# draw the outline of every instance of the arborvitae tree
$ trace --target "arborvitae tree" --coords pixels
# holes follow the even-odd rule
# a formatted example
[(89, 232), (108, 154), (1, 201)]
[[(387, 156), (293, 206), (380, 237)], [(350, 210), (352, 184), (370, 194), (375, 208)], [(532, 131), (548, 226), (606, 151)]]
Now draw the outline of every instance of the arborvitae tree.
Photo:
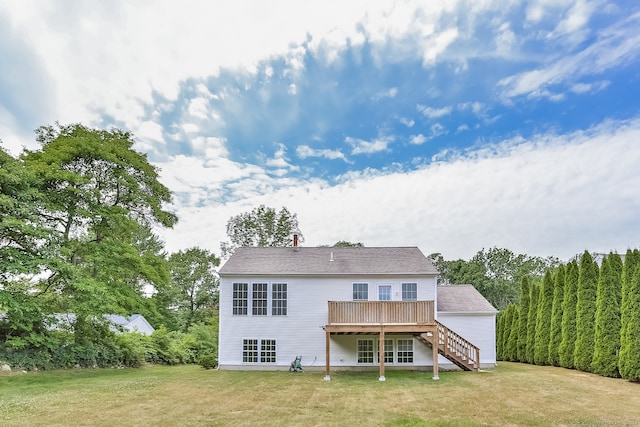
[(640, 381), (640, 375), (640, 326), (640, 253), (637, 249), (633, 251), (627, 251), (623, 271), (621, 320), (622, 326), (619, 359), (619, 371), (622, 377), (631, 381)]
[(595, 323), (596, 303), (598, 276), (598, 267), (589, 253), (586, 250), (581, 257), (578, 285), (576, 313), (576, 340), (574, 354), (574, 359), (575, 367), (580, 370), (590, 372), (593, 358), (595, 338)]
[(551, 272), (547, 269), (540, 292), (540, 297), (538, 304), (536, 321), (534, 357), (534, 363), (540, 365), (545, 365), (549, 364), (549, 346), (551, 322), (553, 300), (554, 294), (554, 281)]
[(517, 349), (519, 337), (519, 318), (520, 308), (516, 305), (512, 303), (513, 311), (512, 309), (511, 329), (506, 346), (505, 360), (512, 361), (517, 361)]
[(513, 318), (513, 304), (509, 304), (505, 309), (502, 314), (500, 320), (500, 331), (497, 348), (499, 349), (497, 355), (498, 360), (509, 360), (507, 356), (507, 350), (510, 334), (511, 336), (511, 325)]
[(565, 269), (563, 265), (560, 265), (556, 273), (555, 277), (550, 330), (549, 351), (549, 364), (556, 366), (560, 366), (559, 350), (562, 339), (562, 306), (564, 298), (564, 291)]
[(530, 303), (530, 288), (528, 279), (524, 277), (521, 284), (520, 305), (520, 313), (518, 325), (516, 360), (524, 362), (526, 359), (527, 335), (528, 328), (527, 324), (528, 320), (528, 315)]
[(497, 319), (496, 330), (496, 360), (503, 360), (502, 355), (503, 351), (503, 347), (504, 329), (505, 318), (506, 314), (506, 310), (503, 310), (499, 315)]
[(621, 271), (611, 265), (619, 265), (620, 257), (616, 254), (611, 254), (603, 260), (598, 283), (596, 305), (595, 344), (592, 365), (592, 372), (609, 377), (619, 377), (618, 364), (618, 354), (620, 343), (620, 308), (619, 304), (621, 289)]
[(534, 358), (536, 334), (536, 327), (537, 309), (541, 286), (536, 283), (531, 284), (530, 301), (527, 323), (527, 332), (526, 355), (525, 362), (532, 364), (534, 363)]
[(575, 367), (574, 360), (574, 354), (576, 335), (576, 314), (577, 292), (579, 269), (576, 261), (574, 260), (567, 265), (564, 290), (562, 325), (562, 337), (559, 355), (560, 362), (560, 366), (572, 369)]

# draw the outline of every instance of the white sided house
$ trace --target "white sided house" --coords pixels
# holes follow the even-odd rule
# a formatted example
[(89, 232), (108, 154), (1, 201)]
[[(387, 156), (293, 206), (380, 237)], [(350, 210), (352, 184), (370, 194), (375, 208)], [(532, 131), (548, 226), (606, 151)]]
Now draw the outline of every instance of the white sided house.
[(495, 308), (470, 285), (437, 286), (438, 271), (417, 247), (373, 247), (372, 248), (296, 247), (246, 247), (237, 249), (220, 270), (219, 369), (286, 369), (297, 356), (302, 356), (302, 367), (324, 369), (328, 380), (332, 369), (379, 369), (383, 381), (385, 369), (433, 370), (436, 380), (439, 367), (474, 370), (495, 365)]

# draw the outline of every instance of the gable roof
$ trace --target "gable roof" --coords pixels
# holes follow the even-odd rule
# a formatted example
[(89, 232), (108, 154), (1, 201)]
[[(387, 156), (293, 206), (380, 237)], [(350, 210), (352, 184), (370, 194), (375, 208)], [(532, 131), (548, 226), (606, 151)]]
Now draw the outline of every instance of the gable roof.
[(385, 275), (407, 274), (412, 275), (436, 275), (438, 272), (429, 259), (416, 247), (362, 247), (352, 248), (318, 247), (243, 247), (237, 249), (219, 271), (220, 276), (231, 275), (362, 275), (378, 274)]
[(472, 312), (479, 313), (483, 312), (490, 313), (497, 313), (497, 310), (477, 291), (473, 285), (445, 285), (437, 287), (437, 312), (454, 312), (458, 313), (465, 312)]
[[(155, 330), (141, 314), (134, 314), (128, 317), (119, 315), (109, 314), (104, 314), (101, 316), (113, 326), (111, 329), (115, 331), (117, 326), (122, 327), (125, 331), (132, 332), (139, 332), (146, 335), (152, 334)], [(62, 328), (69, 328), (76, 320), (76, 315), (73, 313), (57, 313), (50, 316), (49, 323), (49, 329), (54, 330)]]

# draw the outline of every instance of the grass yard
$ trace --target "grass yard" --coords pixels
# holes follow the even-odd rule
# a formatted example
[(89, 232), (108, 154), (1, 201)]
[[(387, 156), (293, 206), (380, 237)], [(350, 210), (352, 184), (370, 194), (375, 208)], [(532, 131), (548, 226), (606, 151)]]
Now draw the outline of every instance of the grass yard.
[(484, 373), (441, 372), (440, 381), (433, 381), (429, 372), (386, 371), (387, 382), (378, 382), (377, 372), (336, 372), (330, 382), (323, 381), (324, 374), (319, 372), (302, 373), (249, 371), (242, 372), (208, 371), (196, 366), (152, 366), (140, 369), (111, 369), (0, 374), (0, 425), (7, 426), (284, 426), (413, 426), (436, 425), (452, 426), (497, 425), (640, 426), (640, 384), (606, 378), (571, 370), (502, 362), (499, 367)]

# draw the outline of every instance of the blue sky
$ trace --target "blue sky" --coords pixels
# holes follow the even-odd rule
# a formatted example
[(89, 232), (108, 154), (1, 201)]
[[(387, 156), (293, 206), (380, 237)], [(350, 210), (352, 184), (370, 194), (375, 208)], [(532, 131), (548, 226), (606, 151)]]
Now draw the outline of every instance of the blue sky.
[(21, 147), (35, 148), (33, 129), (42, 124), (79, 122), (96, 127), (115, 126), (133, 131), (140, 151), (162, 170), (162, 180), (175, 194), (172, 208), (181, 219), (174, 231), (159, 230), (171, 251), (198, 245), (218, 253), (228, 218), (262, 204), (278, 208), (285, 206), (297, 214), (306, 245), (331, 244), (339, 240), (357, 241), (369, 246), (419, 246), (425, 253), (440, 252), (447, 258), (469, 258), (480, 249), (497, 246), (532, 255), (567, 257), (582, 251), (624, 251), (640, 242), (640, 148), (640, 7), (635, 2), (590, 0), (480, 1), (447, 1), (427, 5), (418, 1), (234, 2), (233, 6), (199, 1), (141, 3), (88, 1), (16, 2), (0, 0), (0, 136), (6, 149), (19, 154)]

